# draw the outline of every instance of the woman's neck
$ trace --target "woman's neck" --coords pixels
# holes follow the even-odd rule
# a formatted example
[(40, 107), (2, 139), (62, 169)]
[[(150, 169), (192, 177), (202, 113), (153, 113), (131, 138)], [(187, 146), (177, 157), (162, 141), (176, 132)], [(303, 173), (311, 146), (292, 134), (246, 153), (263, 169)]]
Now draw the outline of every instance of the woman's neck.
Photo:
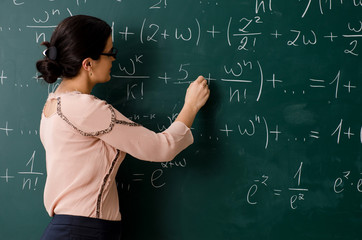
[(78, 77), (70, 78), (63, 78), (60, 84), (56, 90), (56, 93), (61, 93), (77, 91), (86, 94), (90, 94), (94, 86), (95, 85), (91, 85), (89, 81), (87, 81), (87, 79), (80, 77), (82, 76), (76, 76)]

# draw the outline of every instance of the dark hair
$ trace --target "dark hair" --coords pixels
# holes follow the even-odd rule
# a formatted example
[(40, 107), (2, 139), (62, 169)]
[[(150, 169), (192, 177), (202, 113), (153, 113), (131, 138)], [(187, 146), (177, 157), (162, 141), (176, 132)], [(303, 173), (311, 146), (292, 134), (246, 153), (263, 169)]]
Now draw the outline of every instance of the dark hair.
[[(74, 77), (78, 74), (84, 59), (89, 57), (95, 60), (99, 59), (100, 55), (104, 49), (107, 41), (112, 31), (110, 26), (105, 22), (99, 18), (83, 15), (76, 15), (64, 19), (55, 29), (51, 37), (50, 42), (43, 42), (42, 45), (46, 46), (48, 50), (46, 50), (44, 59), (37, 61), (36, 66), (37, 70), (42, 74), (38, 77), (43, 79), (49, 83), (54, 83), (58, 77), (63, 77), (70, 78)], [(51, 57), (47, 52), (51, 46), (55, 50), (55, 54), (54, 56), (54, 50)]]

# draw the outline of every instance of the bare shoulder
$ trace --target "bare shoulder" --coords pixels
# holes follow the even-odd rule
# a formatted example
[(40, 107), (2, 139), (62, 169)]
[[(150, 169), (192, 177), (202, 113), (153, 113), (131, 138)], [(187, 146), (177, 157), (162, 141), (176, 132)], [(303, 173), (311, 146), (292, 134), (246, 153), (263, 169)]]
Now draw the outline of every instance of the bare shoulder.
[(43, 113), (46, 118), (50, 117), (56, 113), (57, 105), (57, 100), (55, 99), (49, 99), (45, 104), (43, 109)]

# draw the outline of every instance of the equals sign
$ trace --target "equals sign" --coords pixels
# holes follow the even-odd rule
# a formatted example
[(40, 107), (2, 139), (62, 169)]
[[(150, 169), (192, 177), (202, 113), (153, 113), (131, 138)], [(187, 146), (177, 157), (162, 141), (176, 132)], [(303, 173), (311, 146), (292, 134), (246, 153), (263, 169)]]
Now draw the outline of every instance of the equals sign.
[(132, 174), (134, 178), (133, 179), (132, 181), (143, 181), (143, 178), (140, 178), (144, 176), (144, 174)]
[(282, 195), (280, 194), (282, 191), (282, 190), (274, 189), (274, 195), (278, 196)]
[(319, 138), (319, 132), (315, 131), (310, 131), (309, 137), (310, 136), (312, 138), (320, 139)]
[(312, 83), (311, 82), (310, 87), (315, 88), (325, 88), (325, 85), (320, 85), (325, 82), (325, 80), (315, 79), (309, 79)]

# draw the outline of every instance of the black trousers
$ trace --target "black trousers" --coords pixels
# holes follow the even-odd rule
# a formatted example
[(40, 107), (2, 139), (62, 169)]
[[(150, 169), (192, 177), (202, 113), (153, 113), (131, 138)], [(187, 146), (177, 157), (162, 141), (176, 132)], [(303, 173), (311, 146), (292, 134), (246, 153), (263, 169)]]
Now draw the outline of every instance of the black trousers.
[(55, 215), (44, 232), (41, 240), (121, 240), (121, 221), (110, 221), (99, 219), (84, 217), (80, 216), (62, 215)]

